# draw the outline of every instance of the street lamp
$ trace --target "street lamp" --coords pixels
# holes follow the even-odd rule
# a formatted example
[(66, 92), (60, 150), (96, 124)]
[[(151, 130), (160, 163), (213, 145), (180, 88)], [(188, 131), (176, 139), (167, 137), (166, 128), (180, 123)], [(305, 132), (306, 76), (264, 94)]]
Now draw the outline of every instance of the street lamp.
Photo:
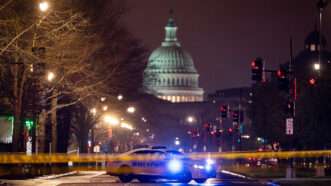
[(117, 97), (117, 98), (119, 101), (123, 100), (123, 95), (119, 94)]
[(108, 106), (106, 105), (105, 104), (102, 108), (103, 111), (107, 111), (108, 110)]
[(135, 113), (136, 109), (135, 107), (131, 106), (127, 108), (127, 112), (132, 114)]
[(103, 117), (103, 121), (106, 123), (111, 125), (112, 126), (118, 126), (120, 123), (119, 119), (113, 116), (109, 115), (106, 115)]
[(93, 108), (89, 111), (91, 112), (93, 116), (95, 116), (97, 112), (97, 109), (95, 108)]
[(319, 63), (315, 63), (314, 62), (313, 67), (315, 71), (320, 71), (321, 67), (321, 64)]
[(140, 119), (144, 122), (147, 122), (147, 119), (144, 117), (143, 117)]
[(133, 130), (134, 130), (133, 126), (131, 124), (124, 122), (122, 122), (120, 126), (121, 126), (121, 128), (127, 129), (132, 131)]
[(42, 12), (46, 12), (49, 8), (49, 3), (47, 1), (43, 1), (39, 3), (39, 10)]
[(50, 72), (47, 73), (47, 79), (50, 83), (51, 82), (55, 79), (55, 73), (54, 73), (50, 71)]
[(195, 117), (193, 116), (188, 116), (186, 119), (187, 122), (190, 123), (190, 124), (195, 122)]

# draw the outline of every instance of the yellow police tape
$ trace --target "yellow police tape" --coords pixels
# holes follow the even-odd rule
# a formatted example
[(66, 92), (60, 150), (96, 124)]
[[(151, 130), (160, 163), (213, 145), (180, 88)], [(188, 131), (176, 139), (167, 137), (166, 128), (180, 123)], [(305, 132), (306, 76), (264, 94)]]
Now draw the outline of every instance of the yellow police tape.
[[(144, 160), (156, 160), (165, 158), (161, 156), (131, 155), (125, 155), (103, 154), (38, 154), (34, 154), (30, 155), (22, 154), (6, 153), (2, 153), (0, 156), (0, 164), (13, 164), (26, 163), (30, 164), (37, 163), (65, 163), (69, 162), (80, 163), (111, 161), (121, 161)], [(189, 158), (196, 159), (202, 159), (206, 158), (219, 159), (238, 159), (257, 158), (255, 159), (264, 158), (277, 158), (281, 159), (296, 158), (308, 158), (327, 157), (331, 157), (331, 150), (316, 150), (314, 151), (292, 151), (270, 152), (219, 152), (197, 153), (193, 153), (187, 154)]]

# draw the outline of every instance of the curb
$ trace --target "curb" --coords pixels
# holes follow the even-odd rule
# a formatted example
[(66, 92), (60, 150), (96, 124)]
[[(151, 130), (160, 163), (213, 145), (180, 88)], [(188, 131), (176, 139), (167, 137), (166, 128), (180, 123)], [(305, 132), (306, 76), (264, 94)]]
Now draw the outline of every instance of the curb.
[(51, 179), (55, 179), (61, 177), (74, 175), (79, 173), (79, 171), (74, 171), (70, 172), (61, 174), (54, 175), (44, 176), (36, 178), (34, 179), (44, 180)]

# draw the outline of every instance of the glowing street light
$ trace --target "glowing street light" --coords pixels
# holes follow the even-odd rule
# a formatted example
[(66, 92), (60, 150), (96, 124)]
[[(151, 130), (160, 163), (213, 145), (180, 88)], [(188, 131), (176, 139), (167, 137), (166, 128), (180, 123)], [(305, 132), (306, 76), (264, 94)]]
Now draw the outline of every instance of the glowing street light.
[(119, 94), (117, 97), (117, 98), (119, 101), (123, 100), (123, 95)]
[(188, 116), (186, 119), (187, 122), (190, 123), (194, 123), (195, 121), (195, 117), (193, 116)]
[(51, 82), (55, 79), (55, 73), (50, 71), (50, 72), (47, 73), (47, 79), (50, 83)]
[(313, 67), (315, 71), (319, 71), (321, 68), (321, 67), (320, 63), (314, 63)]
[(109, 115), (106, 115), (103, 117), (103, 121), (106, 123), (111, 125), (112, 126), (118, 126), (120, 123), (119, 119), (113, 116)]
[(122, 126), (120, 127), (126, 129), (130, 130), (134, 130), (133, 126), (131, 124), (124, 122), (122, 122), (120, 126)]
[(39, 10), (42, 12), (46, 12), (49, 8), (49, 3), (47, 1), (43, 1), (39, 3)]
[(108, 110), (108, 106), (106, 105), (105, 104), (102, 108), (103, 111), (107, 111)]
[(91, 112), (93, 116), (95, 116), (97, 112), (97, 109), (95, 108), (93, 108), (89, 111)]
[(131, 113), (135, 113), (136, 109), (135, 107), (131, 106), (127, 108), (127, 112), (133, 114)]
[(144, 122), (147, 122), (147, 119), (144, 117), (143, 117), (140, 119)]
[(100, 100), (102, 102), (106, 101), (106, 97), (101, 97)]

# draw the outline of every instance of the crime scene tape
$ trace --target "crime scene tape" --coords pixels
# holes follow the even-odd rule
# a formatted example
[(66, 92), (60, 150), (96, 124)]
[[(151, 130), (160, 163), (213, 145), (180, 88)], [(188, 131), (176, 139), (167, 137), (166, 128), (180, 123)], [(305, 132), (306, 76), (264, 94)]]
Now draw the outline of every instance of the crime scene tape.
[[(34, 154), (28, 155), (21, 153), (2, 153), (0, 156), (0, 164), (26, 164), (49, 163), (65, 163), (69, 162), (78, 163), (101, 162), (122, 161), (145, 160), (157, 160), (165, 157), (158, 155), (133, 155), (95, 154)], [(331, 150), (317, 150), (313, 151), (292, 151), (270, 152), (221, 152), (191, 153), (187, 154), (188, 157), (194, 159), (202, 159), (206, 158), (221, 159), (227, 159), (232, 160), (236, 159), (257, 158), (263, 159), (264, 158), (277, 158), (281, 159), (298, 158), (310, 158), (327, 157), (331, 157)]]

